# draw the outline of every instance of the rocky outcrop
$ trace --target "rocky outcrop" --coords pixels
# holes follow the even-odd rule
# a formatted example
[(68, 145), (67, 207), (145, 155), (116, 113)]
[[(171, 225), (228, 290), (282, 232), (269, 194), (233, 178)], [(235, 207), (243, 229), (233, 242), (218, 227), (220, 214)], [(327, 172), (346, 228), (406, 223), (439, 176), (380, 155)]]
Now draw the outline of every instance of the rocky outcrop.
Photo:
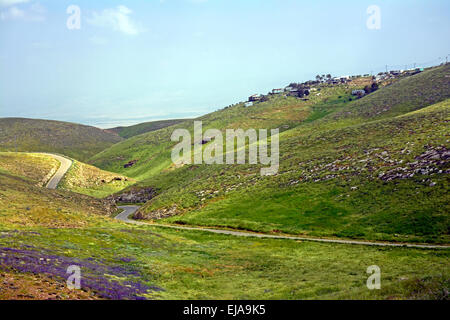
[(300, 178), (289, 181), (287, 185), (295, 185), (301, 182), (308, 181), (316, 182), (325, 181), (337, 178), (349, 178), (352, 176), (363, 174), (369, 178), (374, 179), (380, 179), (387, 182), (397, 179), (404, 179), (411, 178), (417, 175), (431, 176), (435, 174), (446, 174), (450, 173), (449, 164), (450, 154), (450, 150), (443, 146), (424, 146), (425, 150), (423, 153), (415, 157), (413, 161), (408, 161), (404, 158), (412, 153), (409, 148), (413, 145), (408, 143), (404, 149), (394, 152), (390, 152), (376, 148), (364, 151), (364, 155), (356, 157), (352, 156), (348, 156), (329, 162), (326, 160), (321, 163), (316, 163), (314, 159), (299, 164), (300, 170)]
[(427, 150), (423, 153), (416, 157), (414, 162), (409, 162), (404, 166), (398, 167), (385, 173), (381, 173), (379, 177), (384, 181), (390, 181), (396, 179), (405, 179), (414, 177), (416, 175), (426, 175), (424, 176), (443, 173), (450, 173), (449, 169), (444, 168), (450, 158), (450, 151), (444, 146), (440, 146), (438, 147), (427, 147)]
[(134, 166), (138, 161), (139, 160), (133, 160), (129, 162), (124, 165), (124, 168), (130, 168)]
[(114, 195), (110, 197), (114, 202), (129, 203), (135, 204), (136, 203), (144, 203), (150, 200), (155, 197), (157, 193), (156, 190), (150, 187), (151, 188), (132, 189), (126, 192), (116, 195)]
[(163, 208), (146, 213), (139, 210), (134, 215), (134, 219), (139, 220), (157, 220), (166, 218), (174, 216), (180, 213), (178, 211), (176, 204), (172, 207), (168, 208)]

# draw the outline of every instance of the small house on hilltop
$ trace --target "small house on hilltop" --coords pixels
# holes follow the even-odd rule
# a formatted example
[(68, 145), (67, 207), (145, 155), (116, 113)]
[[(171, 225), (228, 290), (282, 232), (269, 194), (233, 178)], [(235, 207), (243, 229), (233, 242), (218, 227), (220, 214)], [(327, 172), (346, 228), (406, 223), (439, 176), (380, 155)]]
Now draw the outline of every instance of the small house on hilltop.
[(288, 92), (288, 95), (291, 96), (298, 96), (299, 89), (295, 88), (291, 88)]
[(251, 102), (260, 101), (262, 99), (262, 95), (258, 94), (253, 94), (255, 95), (250, 96), (248, 101)]
[(352, 95), (360, 97), (364, 96), (366, 94), (365, 90), (353, 90), (352, 93)]
[(272, 90), (272, 94), (278, 94), (283, 92), (283, 89), (279, 88), (281, 89), (274, 89)]

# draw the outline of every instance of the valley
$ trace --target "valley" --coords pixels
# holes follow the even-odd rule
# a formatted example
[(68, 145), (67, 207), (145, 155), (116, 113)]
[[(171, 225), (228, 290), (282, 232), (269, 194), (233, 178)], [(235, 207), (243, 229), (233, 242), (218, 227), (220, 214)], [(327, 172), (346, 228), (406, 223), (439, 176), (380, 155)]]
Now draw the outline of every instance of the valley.
[[(450, 64), (444, 64), (410, 76), (379, 83), (379, 89), (358, 99), (351, 92), (367, 85), (365, 78), (337, 84), (316, 83), (306, 99), (282, 93), (271, 94), (251, 106), (239, 103), (198, 118), (143, 124), (139, 126), (106, 130), (55, 121), (7, 118), (0, 120), (0, 281), (0, 299), (40, 299), (262, 299), (448, 299), (449, 277), (449, 178)], [(170, 137), (175, 129), (185, 129), (194, 134), (194, 120), (203, 122), (203, 130), (216, 129), (225, 134), (227, 129), (279, 129), (279, 170), (274, 176), (260, 175), (263, 164), (173, 164), (170, 153), (176, 144)], [(78, 291), (57, 290), (65, 285), (67, 267), (79, 264), (82, 272), (82, 289)], [(382, 271), (382, 289), (367, 290), (367, 266), (378, 265)], [(246, 141), (244, 148), (248, 152), (256, 142)], [(206, 140), (200, 152), (215, 142)], [(24, 293), (24, 286), (34, 289)], [(226, 140), (222, 148), (227, 155)]]

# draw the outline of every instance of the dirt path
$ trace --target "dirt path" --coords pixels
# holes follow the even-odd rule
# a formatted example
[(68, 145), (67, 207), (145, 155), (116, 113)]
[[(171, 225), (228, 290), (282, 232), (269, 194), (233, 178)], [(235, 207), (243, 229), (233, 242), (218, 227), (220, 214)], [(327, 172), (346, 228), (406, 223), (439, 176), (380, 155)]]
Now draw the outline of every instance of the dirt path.
[(386, 247), (402, 247), (413, 248), (436, 249), (450, 249), (450, 246), (438, 245), (412, 244), (399, 243), (377, 242), (350, 240), (329, 239), (289, 236), (262, 234), (247, 232), (225, 230), (206, 228), (194, 227), (178, 226), (158, 224), (152, 224), (131, 220), (129, 217), (137, 211), (141, 207), (137, 206), (120, 206), (119, 208), (125, 210), (116, 217), (116, 219), (128, 223), (139, 225), (146, 225), (154, 227), (159, 227), (183, 230), (198, 231), (229, 235), (243, 237), (252, 237), (261, 238), (282, 239), (308, 241), (332, 243), (345, 244), (362, 245)]
[(52, 154), (46, 153), (43, 154), (50, 156), (60, 162), (61, 164), (59, 168), (49, 181), (46, 186), (46, 188), (51, 189), (56, 189), (59, 183), (64, 176), (72, 165), (72, 161), (64, 157)]

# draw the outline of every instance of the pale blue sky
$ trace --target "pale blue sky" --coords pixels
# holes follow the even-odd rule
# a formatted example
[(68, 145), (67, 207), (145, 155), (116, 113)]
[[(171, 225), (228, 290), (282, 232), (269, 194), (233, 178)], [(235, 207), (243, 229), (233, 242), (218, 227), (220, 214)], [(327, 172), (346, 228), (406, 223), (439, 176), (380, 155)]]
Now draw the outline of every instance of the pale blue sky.
[[(0, 0), (0, 118), (13, 116), (63, 120), (106, 127), (131, 124), (149, 120), (197, 116), (243, 100), (253, 93), (266, 93), (271, 89), (314, 78), (316, 74), (348, 75), (383, 71), (386, 64), (402, 70), (406, 64), (418, 63), (437, 64), (450, 54), (450, 2), (446, 0), (419, 1), (411, 0), (300, 1), (296, 0), (158, 0), (125, 1), (48, 0)], [(71, 3), (81, 8), (81, 30), (68, 30), (66, 9)], [(366, 25), (368, 17), (366, 10), (371, 5), (378, 5), (381, 10), (381, 30), (369, 30)]]

